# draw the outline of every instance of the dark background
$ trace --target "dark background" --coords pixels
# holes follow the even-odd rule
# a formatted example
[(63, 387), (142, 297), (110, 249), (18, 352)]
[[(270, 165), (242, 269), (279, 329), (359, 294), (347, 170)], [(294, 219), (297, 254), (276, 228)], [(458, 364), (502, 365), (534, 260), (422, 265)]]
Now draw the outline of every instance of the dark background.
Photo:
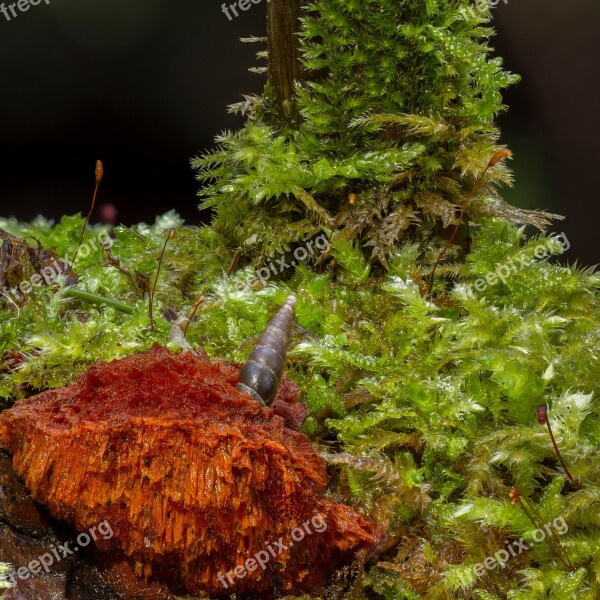
[[(174, 207), (190, 223), (201, 222), (196, 194), (199, 186), (189, 165), (189, 158), (211, 146), (215, 135), (225, 129), (239, 128), (243, 119), (227, 114), (226, 105), (241, 100), (241, 93), (260, 92), (264, 78), (247, 71), (258, 63), (253, 55), (263, 46), (239, 43), (239, 37), (264, 34), (265, 0), (230, 22), (221, 11), (221, 0), (50, 0), (49, 6), (42, 2), (8, 21), (0, 13), (0, 215), (27, 220), (41, 214), (55, 219), (66, 213), (87, 212), (93, 189), (95, 159), (102, 158), (106, 170), (98, 201), (118, 206), (118, 221), (129, 224), (140, 221), (152, 222), (155, 216)], [(565, 232), (572, 245), (569, 257), (590, 265), (598, 262), (597, 232), (600, 210), (597, 175), (600, 169), (598, 100), (600, 64), (599, 40), (600, 12), (599, 0), (499, 0), (494, 14), (498, 33), (492, 44), (505, 59), (507, 68), (522, 75), (523, 81), (506, 92), (505, 99), (511, 110), (501, 118), (502, 139), (514, 152), (515, 188), (506, 191), (505, 198), (516, 205), (552, 210), (568, 217), (553, 229)]]

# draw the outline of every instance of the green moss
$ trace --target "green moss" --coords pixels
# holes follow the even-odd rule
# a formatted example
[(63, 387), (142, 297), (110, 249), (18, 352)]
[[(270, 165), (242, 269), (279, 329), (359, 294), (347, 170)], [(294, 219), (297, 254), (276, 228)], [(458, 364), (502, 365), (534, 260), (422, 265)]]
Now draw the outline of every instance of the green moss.
[[(97, 359), (108, 360), (169, 341), (164, 309), (187, 315), (200, 294), (207, 296), (187, 334), (191, 345), (202, 345), (210, 355), (241, 361), (275, 309), (292, 292), (299, 298), (288, 376), (298, 382), (310, 412), (304, 428), (331, 464), (333, 495), (364, 510), (380, 524), (390, 541), (388, 549), (363, 567), (336, 574), (326, 598), (444, 598), (592, 600), (600, 596), (600, 382), (599, 273), (556, 261), (566, 245), (564, 236), (526, 236), (522, 224), (545, 225), (548, 217), (503, 204), (495, 187), (511, 180), (504, 164), (491, 168), (468, 210), (468, 237), (451, 249), (438, 269), (431, 296), (425, 292), (431, 269), (470, 189), (499, 145), (494, 118), (503, 108), (499, 91), (516, 79), (502, 70), (498, 59), (488, 59), (488, 12), (465, 13), (468, 1), (323, 0), (312, 3), (302, 24), (302, 55), (310, 76), (296, 91), (302, 120), (295, 129), (277, 129), (269, 94), (249, 104), (249, 119), (241, 131), (220, 136), (220, 148), (195, 161), (214, 220), (210, 227), (186, 229), (172, 213), (152, 224), (118, 229), (110, 257), (102, 250), (76, 263), (79, 288), (112, 297), (137, 308), (131, 315), (66, 297), (65, 280), (57, 288), (36, 288), (18, 316), (10, 303), (0, 304), (0, 350), (17, 349), (25, 354), (22, 367), (0, 374), (0, 394), (14, 400), (25, 381), (37, 388), (62, 386)], [(56, 225), (0, 223), (17, 234), (35, 236), (59, 253), (73, 253), (82, 221), (73, 216)], [(575, 568), (570, 572), (549, 544), (535, 541), (535, 527), (507, 494), (517, 486), (547, 524), (562, 517), (569, 530), (556, 537)], [(247, 285), (257, 267), (292, 251), (324, 233), (331, 244), (324, 254)], [(167, 250), (157, 290), (156, 331), (149, 331), (147, 284), (154, 277), (157, 259), (170, 226), (179, 231)], [(522, 537), (532, 548), (476, 577), (472, 568)], [(567, 481), (546, 430), (535, 418), (538, 404), (545, 404), (560, 450), (581, 490)]]
[[(298, 296), (298, 326), (291, 354), (292, 377), (299, 383), (310, 412), (305, 429), (319, 445), (336, 442), (341, 453), (330, 456), (338, 475), (337, 491), (381, 520), (389, 534), (401, 537), (396, 550), (401, 557), (403, 535), (415, 535), (434, 549), (426, 584), (441, 594), (461, 594), (463, 582), (456, 574), (502, 549), (507, 537), (530, 539), (534, 529), (523, 513), (509, 502), (508, 490), (515, 485), (533, 500), (546, 523), (562, 515), (570, 530), (560, 540), (579, 572), (570, 576), (545, 544), (537, 544), (520, 558), (521, 578), (498, 569), (473, 582), (475, 588), (499, 598), (543, 597), (551, 581), (555, 590), (576, 588), (579, 598), (593, 598), (598, 591), (600, 545), (599, 426), (597, 396), (600, 379), (597, 351), (599, 340), (597, 292), (600, 276), (590, 271), (537, 260), (482, 292), (474, 288), (479, 276), (523, 253), (530, 255), (533, 241), (501, 220), (488, 220), (474, 234), (472, 251), (449, 289), (449, 300), (442, 306), (422, 298), (417, 284), (403, 274), (415, 249), (409, 243), (392, 256), (389, 274), (356, 277), (365, 267), (342, 257), (322, 274), (304, 267), (256, 291), (238, 288), (233, 276), (227, 277), (203, 230), (178, 228), (177, 240), (168, 249), (157, 295), (159, 306), (186, 312), (200, 292), (207, 296), (187, 334), (191, 344), (204, 346), (212, 355), (243, 361), (255, 335), (263, 328), (273, 309), (292, 291)], [(20, 382), (39, 388), (61, 386), (98, 358), (107, 360), (145, 349), (156, 341), (167, 344), (169, 325), (157, 309), (156, 332), (148, 330), (147, 299), (137, 299), (133, 281), (115, 267), (89, 262), (76, 270), (80, 287), (111, 294), (138, 307), (132, 316), (64, 297), (64, 290), (38, 289), (19, 315), (6, 303), (0, 332), (3, 348), (24, 350), (27, 360), (19, 370), (2, 375), (3, 395), (14, 398)], [(124, 271), (150, 275), (169, 227), (175, 223), (171, 215), (154, 226), (120, 230), (111, 251)], [(398, 570), (367, 570), (360, 584), (368, 597), (413, 597), (420, 584)], [(572, 489), (560, 468), (545, 428), (537, 424), (536, 407), (545, 402), (563, 456), (583, 489)], [(448, 543), (462, 549), (460, 559), (452, 563), (443, 550)], [(553, 237), (538, 237), (534, 245), (560, 250)], [(46, 234), (50, 246), (61, 237), (60, 226)], [(553, 598), (567, 598), (571, 592), (553, 592)], [(347, 245), (331, 254), (354, 252)], [(201, 271), (189, 255), (205, 262)], [(488, 530), (482, 547), (480, 526)], [(393, 551), (385, 559), (395, 565)]]
[[(214, 208), (213, 228), (223, 235), (229, 248), (240, 250), (246, 260), (255, 263), (321, 231), (323, 225), (337, 230), (349, 244), (357, 241), (368, 250), (369, 259), (386, 267), (389, 256), (409, 238), (422, 240), (430, 250), (437, 248), (439, 230), (453, 222), (456, 210), (499, 146), (495, 118), (504, 108), (499, 91), (519, 79), (503, 70), (500, 58), (489, 58), (489, 7), (469, 13), (470, 1), (431, 0), (427, 2), (384, 0), (320, 0), (309, 4), (300, 30), (302, 60), (307, 74), (305, 82), (297, 84), (295, 101), (301, 120), (279, 130), (270, 93), (242, 105), (248, 119), (244, 129), (217, 137), (218, 149), (192, 161), (205, 185), (203, 207)], [(502, 163), (488, 171), (481, 195), (469, 205), (468, 216), (474, 223), (486, 216), (500, 215), (515, 223), (547, 225), (547, 215), (511, 208), (495, 193), (495, 185), (511, 183), (511, 173)], [(354, 205), (347, 202), (350, 193), (357, 195)]]

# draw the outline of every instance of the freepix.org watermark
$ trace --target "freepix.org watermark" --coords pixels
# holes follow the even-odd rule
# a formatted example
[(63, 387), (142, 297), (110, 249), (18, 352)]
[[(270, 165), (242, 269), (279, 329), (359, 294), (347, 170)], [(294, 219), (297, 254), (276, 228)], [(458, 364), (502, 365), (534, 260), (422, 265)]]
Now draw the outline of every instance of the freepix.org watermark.
[[(16, 306), (15, 300), (22, 303), (27, 295), (32, 291), (34, 287), (49, 286), (53, 284), (59, 275), (66, 273), (74, 264), (67, 258), (59, 258), (52, 263), (52, 266), (47, 266), (43, 268), (28, 279), (21, 281), (18, 286), (10, 288), (5, 286), (0, 289), (0, 296), (3, 296)], [(96, 238), (90, 240), (79, 247), (78, 257), (85, 258), (90, 255), (91, 249), (97, 252), (98, 248), (96, 241), (103, 249), (108, 249), (113, 245), (113, 240), (107, 232), (103, 231), (98, 234)]]
[[(232, 21), (234, 17), (240, 16), (237, 10), (238, 6), (241, 11), (248, 11), (252, 5), (260, 4), (263, 0), (238, 0), (228, 5), (225, 3), (222, 4), (222, 11), (227, 17), (229, 21)], [(270, 0), (265, 1), (270, 2)], [(230, 14), (233, 13), (233, 16)]]
[(17, 586), (17, 579), (22, 580), (26, 580), (32, 575), (41, 573), (43, 569), (48, 574), (51, 566), (56, 562), (60, 562), (65, 558), (79, 551), (80, 548), (84, 548), (90, 544), (92, 540), (96, 541), (101, 536), (105, 541), (113, 537), (113, 531), (109, 523), (105, 520), (96, 526), (90, 528), (87, 532), (81, 533), (76, 537), (77, 545), (70, 549), (69, 542), (56, 546), (52, 545), (50, 551), (31, 561), (27, 566), (23, 566), (9, 573), (0, 573), (0, 582), (8, 582), (13, 586)]
[(561, 234), (552, 237), (542, 244), (537, 245), (534, 249), (535, 260), (531, 260), (526, 256), (518, 256), (516, 262), (512, 260), (498, 265), (494, 270), (489, 272), (485, 278), (480, 278), (475, 281), (474, 287), (477, 291), (482, 292), (489, 286), (495, 285), (500, 281), (506, 285), (509, 277), (513, 274), (524, 268), (528, 267), (537, 261), (543, 261), (548, 259), (554, 252), (557, 243), (565, 253), (570, 247), (570, 243), (563, 231)]
[(272, 276), (281, 273), (287, 269), (292, 268), (315, 255), (315, 249), (319, 250), (321, 255), (329, 251), (331, 247), (326, 234), (321, 234), (313, 240), (309, 240), (304, 246), (300, 246), (294, 249), (293, 254), (293, 260), (288, 263), (284, 255), (274, 261), (270, 260), (265, 265), (256, 271), (256, 276), (247, 280), (235, 279), (234, 286), (236, 290), (251, 290), (253, 286), (260, 284), (265, 285)]
[[(513, 542), (506, 541), (506, 549), (502, 549), (496, 552), (493, 556), (489, 556), (481, 563), (477, 563), (470, 568), (475, 575), (476, 579), (480, 578), (487, 570), (493, 570), (497, 567), (504, 568), (509, 560), (516, 557), (525, 551), (533, 547), (533, 545), (528, 545), (522, 538), (517, 541)], [(540, 543), (544, 541), (547, 535), (551, 538), (554, 537), (550, 528), (550, 523), (546, 523), (543, 527), (535, 530), (532, 535), (532, 538), (535, 543)], [(559, 535), (564, 535), (568, 530), (568, 526), (563, 517), (561, 516), (553, 520), (552, 525)], [(461, 578), (465, 587), (470, 585), (467, 577), (464, 573)]]
[[(0, 11), (8, 21), (18, 16), (17, 9), (21, 13), (27, 12), (31, 6), (36, 6), (40, 4), (43, 0), (18, 0), (18, 2), (6, 5), (5, 3), (0, 4)], [(48, 5), (50, 4), (50, 0), (44, 0), (45, 4)]]
[[(275, 558), (293, 546), (295, 542), (301, 542), (307, 535), (311, 535), (316, 532), (323, 533), (327, 528), (327, 524), (322, 515), (317, 514), (292, 531), (291, 534), (292, 541), (288, 542), (289, 546), (283, 543), (283, 537), (279, 537), (279, 541), (267, 544), (266, 549), (257, 552), (253, 558), (249, 558), (241, 565), (236, 566), (233, 570), (229, 571), (223, 576), (222, 571), (217, 574), (219, 581), (225, 589), (234, 584), (234, 578), (241, 579), (245, 578), (249, 572), (255, 571), (260, 566), (264, 571), (271, 558)], [(310, 528), (311, 523), (315, 531)]]

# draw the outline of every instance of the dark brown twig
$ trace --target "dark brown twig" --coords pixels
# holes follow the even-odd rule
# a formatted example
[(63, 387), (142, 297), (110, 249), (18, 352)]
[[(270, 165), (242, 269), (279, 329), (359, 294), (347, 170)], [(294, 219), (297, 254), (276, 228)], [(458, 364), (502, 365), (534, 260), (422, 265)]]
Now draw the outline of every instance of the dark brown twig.
[(241, 255), (241, 250), (238, 249), (235, 253), (229, 266), (226, 273), (228, 277), (229, 276), (233, 273), (236, 268), (239, 261), (239, 259)]

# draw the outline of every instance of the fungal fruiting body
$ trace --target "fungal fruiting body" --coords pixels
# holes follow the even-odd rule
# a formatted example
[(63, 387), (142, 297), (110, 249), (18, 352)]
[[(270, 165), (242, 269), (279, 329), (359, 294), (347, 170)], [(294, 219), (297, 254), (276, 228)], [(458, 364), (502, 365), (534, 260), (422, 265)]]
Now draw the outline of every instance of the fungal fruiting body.
[[(107, 520), (115, 533), (110, 540), (98, 539), (95, 544), (116, 562), (129, 562), (138, 576), (164, 582), (175, 592), (207, 592), (214, 598), (236, 593), (266, 598), (282, 593), (302, 593), (320, 588), (335, 568), (375, 542), (371, 525), (347, 506), (333, 503), (323, 497), (326, 484), (326, 467), (306, 436), (296, 430), (306, 415), (295, 384), (283, 380), (272, 406), (264, 406), (236, 388), (240, 367), (187, 352), (176, 354), (157, 345), (148, 352), (109, 363), (97, 363), (70, 386), (23, 400), (0, 414), (0, 445), (12, 453), (14, 467), (36, 500), (46, 505), (54, 516), (71, 523), (80, 532)], [(274, 554), (264, 566), (247, 571), (244, 577), (226, 578), (226, 574), (267, 548), (282, 548), (274, 544), (281, 543), (287, 548)], [(323, 518), (327, 529), (307, 535), (298, 543), (291, 538), (293, 531), (317, 515)]]

